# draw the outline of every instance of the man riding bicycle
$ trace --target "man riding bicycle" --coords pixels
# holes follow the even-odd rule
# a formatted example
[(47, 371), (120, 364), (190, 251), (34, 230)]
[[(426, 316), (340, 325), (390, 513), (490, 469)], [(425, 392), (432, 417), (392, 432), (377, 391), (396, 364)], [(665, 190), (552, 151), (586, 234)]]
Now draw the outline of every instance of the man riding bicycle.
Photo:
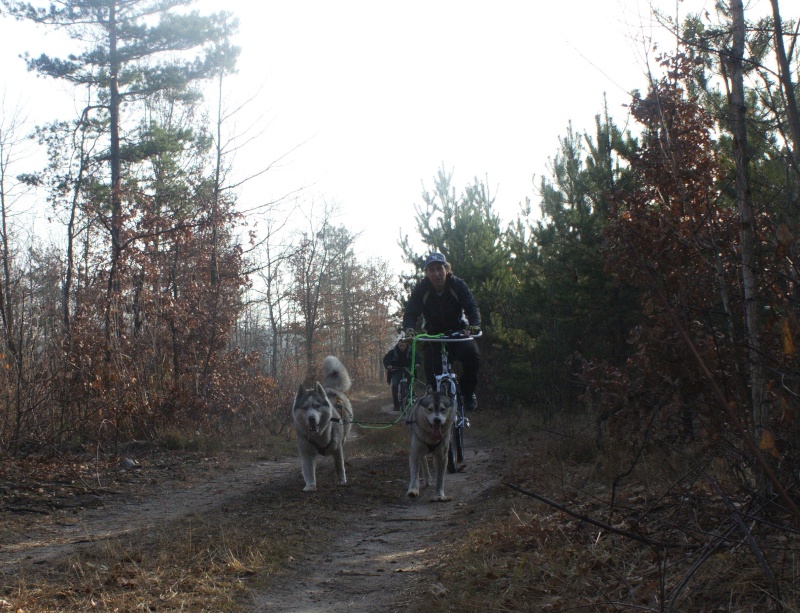
[[(429, 334), (451, 333), (469, 328), (470, 332), (476, 332), (480, 330), (481, 318), (477, 303), (470, 289), (464, 281), (452, 274), (451, 267), (442, 253), (433, 251), (426, 259), (424, 269), (425, 276), (413, 289), (404, 311), (403, 326), (408, 336), (413, 336), (419, 319), (423, 317), (423, 329)], [(478, 406), (475, 393), (480, 362), (480, 354), (476, 341), (469, 341), (448, 344), (447, 349), (452, 360), (458, 360), (462, 363), (461, 388), (467, 410), (473, 410)], [(434, 382), (436, 374), (441, 374), (441, 360), (437, 360), (435, 343), (426, 343), (423, 348), (426, 379), (428, 383)]]
[(400, 411), (401, 409), (398, 388), (404, 370), (408, 370), (409, 374), (416, 374), (416, 368), (420, 363), (420, 359), (419, 355), (415, 355), (415, 368), (412, 369), (412, 348), (405, 337), (401, 337), (396, 344), (383, 358), (383, 364), (386, 370), (387, 381), (391, 386), (394, 411)]

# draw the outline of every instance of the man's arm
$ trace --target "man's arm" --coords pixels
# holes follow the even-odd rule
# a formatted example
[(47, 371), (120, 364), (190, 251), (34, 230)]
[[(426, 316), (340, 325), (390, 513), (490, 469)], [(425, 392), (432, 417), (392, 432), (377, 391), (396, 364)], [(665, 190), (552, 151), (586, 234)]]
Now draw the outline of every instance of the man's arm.
[(413, 289), (405, 308), (403, 319), (403, 329), (415, 328), (423, 310), (423, 298), (424, 292), (423, 283), (419, 282)]
[(467, 284), (462, 279), (457, 279), (455, 285), (457, 297), (470, 326), (481, 326), (481, 316), (477, 302)]

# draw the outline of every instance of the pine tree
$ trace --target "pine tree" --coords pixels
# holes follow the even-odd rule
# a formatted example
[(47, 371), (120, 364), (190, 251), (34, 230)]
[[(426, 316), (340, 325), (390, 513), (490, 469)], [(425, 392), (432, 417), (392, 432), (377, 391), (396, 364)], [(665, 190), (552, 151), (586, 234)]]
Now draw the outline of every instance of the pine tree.
[(78, 41), (81, 49), (62, 58), (43, 54), (37, 57), (25, 56), (29, 70), (82, 87), (96, 97), (82, 110), (80, 129), (91, 128), (107, 136), (108, 144), (95, 159), (108, 165), (106, 179), (95, 181), (94, 192), (103, 198), (93, 203), (110, 235), (110, 254), (107, 283), (106, 335), (112, 331), (111, 306), (120, 290), (119, 279), (125, 219), (136, 205), (134, 180), (133, 170), (136, 164), (163, 151), (165, 146), (175, 149), (191, 135), (185, 131), (168, 133), (140, 121), (142, 105), (161, 95), (191, 106), (200, 97), (193, 83), (232, 71), (239, 51), (228, 42), (237, 25), (228, 12), (202, 17), (197, 11), (183, 12), (176, 10), (193, 4), (194, 0), (67, 0), (59, 5), (1, 0), (9, 15), (47, 26), (66, 29), (72, 39)]

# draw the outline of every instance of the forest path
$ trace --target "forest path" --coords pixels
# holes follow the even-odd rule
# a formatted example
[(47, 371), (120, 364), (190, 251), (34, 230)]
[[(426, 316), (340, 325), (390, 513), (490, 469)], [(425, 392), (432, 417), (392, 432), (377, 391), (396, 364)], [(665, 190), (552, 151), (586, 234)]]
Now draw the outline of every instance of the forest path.
[[(437, 582), (435, 566), (439, 558), (439, 548), (455, 531), (468, 530), (472, 505), (479, 504), (480, 495), (498, 483), (492, 472), (491, 455), (487, 450), (468, 448), (464, 471), (446, 475), (445, 491), (454, 500), (444, 503), (431, 503), (432, 488), (422, 489), (419, 497), (413, 500), (405, 496), (408, 477), (392, 479), (398, 494), (396, 500), (366, 506), (355, 512), (351, 511), (344, 529), (329, 542), (317, 548), (310, 542), (305, 556), (292, 564), (289, 574), (281, 579), (280, 584), (254, 595), (251, 613), (344, 613), (412, 611), (413, 603), (420, 594), (425, 598), (440, 598), (446, 595), (443, 586)], [(381, 408), (391, 415), (391, 404)]]
[[(91, 462), (87, 462), (86, 475), (78, 480), (27, 483), (24, 493), (15, 483), (2, 483), (12, 495), (5, 497), (0, 530), (0, 579), (13, 580), (21, 564), (48, 570), (94, 546), (122, 542), (124, 548), (147, 547), (154, 533), (179, 534), (182, 526), (202, 518), (222, 525), (232, 532), (256, 525), (267, 535), (298, 530), (309, 535), (280, 565), (280, 570), (246, 583), (245, 596), (239, 599), (242, 610), (254, 613), (389, 612), (414, 610), (414, 601), (445, 596), (435, 571), (443, 547), (456, 531), (469, 530), (472, 510), (490, 495), (489, 490), (498, 487), (500, 470), (491, 449), (480, 446), (472, 433), (483, 415), (478, 413), (465, 437), (466, 457), (462, 472), (446, 475), (445, 491), (453, 500), (446, 503), (430, 503), (431, 488), (422, 489), (418, 499), (407, 498), (408, 450), (383, 451), (377, 435), (365, 428), (353, 428), (346, 450), (349, 484), (345, 487), (335, 486), (331, 458), (320, 458), (317, 493), (303, 493), (299, 457), (255, 459), (242, 456), (234, 460), (224, 456), (139, 454), (135, 467), (124, 470), (116, 466), (90, 489)], [(383, 396), (353, 402), (357, 419), (391, 422), (398, 419)], [(408, 433), (401, 419), (391, 435), (405, 441)]]

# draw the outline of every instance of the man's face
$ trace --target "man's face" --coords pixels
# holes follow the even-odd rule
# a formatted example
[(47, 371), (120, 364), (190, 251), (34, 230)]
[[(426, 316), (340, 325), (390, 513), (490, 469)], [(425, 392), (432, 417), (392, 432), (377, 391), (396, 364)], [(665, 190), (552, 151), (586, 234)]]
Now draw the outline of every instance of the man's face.
[(400, 351), (405, 351), (407, 347), (407, 343), (403, 342), (399, 342), (398, 341), (397, 346)]
[(425, 275), (430, 281), (436, 291), (443, 291), (445, 287), (446, 275), (446, 271), (444, 265), (440, 263), (432, 263), (426, 268)]

